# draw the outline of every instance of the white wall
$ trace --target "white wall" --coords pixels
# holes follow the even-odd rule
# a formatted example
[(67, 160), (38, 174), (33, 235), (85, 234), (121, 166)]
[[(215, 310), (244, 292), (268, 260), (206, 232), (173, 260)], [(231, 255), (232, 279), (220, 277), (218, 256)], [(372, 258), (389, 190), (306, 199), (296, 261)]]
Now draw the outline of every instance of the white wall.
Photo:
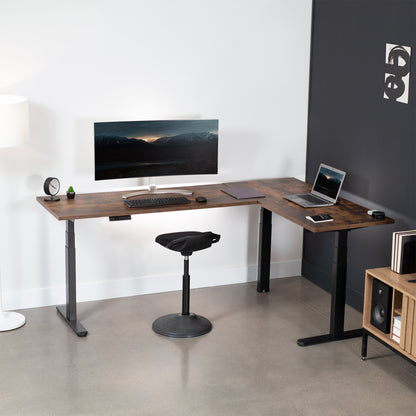
[[(2, 0), (0, 4), (0, 92), (27, 96), (30, 103), (31, 141), (22, 147), (0, 150), (0, 228), (0, 267), (5, 309), (24, 308), (63, 302), (65, 297), (64, 248), (65, 223), (57, 221), (35, 201), (47, 176), (59, 176), (64, 191), (71, 184), (78, 193), (131, 188), (147, 184), (145, 180), (93, 181), (93, 121), (187, 118), (218, 118), (220, 122), (219, 176), (158, 178), (157, 184), (222, 182), (254, 178), (293, 176), (304, 178), (305, 160), (311, 6), (311, 0), (71, 0)], [(79, 301), (177, 289), (181, 285), (182, 257), (153, 243), (158, 233), (187, 229), (212, 230), (223, 235), (220, 243), (190, 258), (193, 287), (246, 281), (255, 279), (257, 255), (258, 210), (255, 206), (190, 212), (135, 216), (132, 221), (110, 223), (107, 218), (76, 221), (77, 271)], [(301, 230), (274, 215), (272, 277), (289, 276), (300, 272)]]

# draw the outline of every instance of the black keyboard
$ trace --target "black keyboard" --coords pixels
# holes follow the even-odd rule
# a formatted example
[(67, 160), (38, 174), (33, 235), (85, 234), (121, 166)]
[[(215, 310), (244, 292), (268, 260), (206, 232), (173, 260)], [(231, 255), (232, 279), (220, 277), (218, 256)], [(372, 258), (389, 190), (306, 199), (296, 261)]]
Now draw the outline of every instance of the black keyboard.
[(123, 202), (130, 208), (136, 208), (157, 207), (169, 205), (173, 205), (186, 204), (192, 202), (185, 197), (181, 196), (179, 197), (164, 197), (160, 198), (138, 199), (130, 199)]

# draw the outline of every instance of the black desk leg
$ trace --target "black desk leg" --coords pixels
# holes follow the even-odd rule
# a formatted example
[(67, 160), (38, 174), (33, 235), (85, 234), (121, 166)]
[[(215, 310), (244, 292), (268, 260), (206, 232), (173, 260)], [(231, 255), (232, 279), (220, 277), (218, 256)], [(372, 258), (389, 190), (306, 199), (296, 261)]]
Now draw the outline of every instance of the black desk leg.
[(259, 292), (270, 292), (270, 269), (271, 249), (271, 245), (272, 217), (272, 212), (264, 208), (261, 208), (260, 217), (259, 237), (258, 258), (258, 267), (257, 290)]
[(362, 328), (348, 331), (344, 331), (345, 301), (346, 286), (347, 266), (347, 234), (348, 230), (335, 231), (334, 254), (332, 272), (331, 314), (330, 321), (330, 334), (306, 338), (297, 340), (298, 346), (306, 346), (362, 336)]
[(66, 229), (66, 244), (65, 249), (66, 259), (65, 257), (66, 265), (66, 305), (57, 306), (57, 310), (63, 318), (79, 337), (84, 337), (87, 335), (87, 331), (77, 319), (76, 300), (76, 272), (75, 249), (75, 242), (74, 221), (70, 220), (67, 220)]

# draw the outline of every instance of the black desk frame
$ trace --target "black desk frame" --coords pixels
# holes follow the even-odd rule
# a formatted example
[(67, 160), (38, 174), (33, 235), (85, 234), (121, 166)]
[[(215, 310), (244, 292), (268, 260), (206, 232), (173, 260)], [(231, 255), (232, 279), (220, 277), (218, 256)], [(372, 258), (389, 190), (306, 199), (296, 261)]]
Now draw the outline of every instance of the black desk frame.
[[(267, 196), (262, 200), (238, 201), (221, 192), (221, 188), (229, 185), (222, 184), (194, 187), (194, 192), (206, 195), (208, 192), (211, 202), (208, 208), (260, 204), (260, 220), (258, 240), (258, 258), (257, 291), (263, 293), (270, 292), (270, 272), (272, 229), (272, 212), (312, 232), (332, 232), (334, 236), (334, 246), (332, 268), (331, 312), (329, 334), (299, 339), (297, 342), (299, 346), (306, 346), (362, 336), (362, 328), (344, 332), (346, 279), (347, 275), (348, 234), (350, 230), (377, 225), (391, 224), (395, 221), (390, 218), (377, 220), (368, 216), (367, 209), (345, 199), (341, 205), (328, 208), (335, 218), (334, 223), (316, 224), (311, 225), (305, 218), (305, 211), (300, 207), (287, 203), (282, 197), (285, 193), (308, 192), (311, 186), (293, 178), (283, 178), (279, 179), (257, 180), (228, 184), (232, 186), (250, 186)], [(59, 205), (45, 205), (43, 197), (37, 197), (38, 201), (59, 220), (66, 220), (65, 264), (66, 270), (66, 304), (57, 306), (58, 312), (79, 337), (87, 336), (87, 331), (77, 318), (76, 287), (75, 219), (80, 219), (117, 216), (130, 216), (130, 211), (120, 202), (121, 192), (81, 194), (76, 205), (63, 199)], [(192, 206), (185, 209), (200, 209), (200, 204)], [(105, 209), (100, 208), (102, 203)]]
[[(362, 336), (362, 328), (344, 332), (345, 302), (347, 263), (347, 245), (348, 229), (334, 232), (335, 237), (333, 259), (330, 328), (329, 334), (300, 339), (296, 342), (301, 347)], [(63, 318), (79, 337), (85, 337), (88, 332), (77, 318), (76, 290), (75, 225), (73, 220), (66, 220), (66, 244), (65, 248), (66, 270), (66, 305), (57, 305), (57, 310)], [(258, 247), (258, 264), (257, 291), (263, 293), (270, 292), (270, 266), (272, 231), (272, 212), (262, 207), (260, 213), (260, 221)]]
[(323, 343), (358, 337), (362, 336), (362, 328), (346, 331), (344, 331), (345, 307), (346, 284), (347, 270), (348, 238), (348, 230), (334, 231), (334, 245), (332, 269), (332, 278), (330, 328), (329, 334), (299, 339), (296, 344), (303, 347)]
[[(66, 304), (57, 306), (57, 310), (62, 317), (79, 337), (84, 337), (89, 333), (77, 318), (76, 283), (76, 263), (75, 240), (75, 225), (73, 220), (66, 220), (66, 234), (65, 257), (66, 279)], [(270, 291), (270, 268), (271, 246), (271, 232), (272, 220), (271, 222), (272, 213), (261, 207), (261, 219), (259, 233), (258, 272), (257, 291), (262, 293)]]
[(57, 310), (63, 318), (79, 337), (85, 337), (88, 332), (84, 326), (78, 321), (77, 316), (76, 289), (76, 263), (75, 240), (75, 225), (73, 220), (66, 220), (66, 235), (65, 256), (66, 278), (66, 304), (57, 306)]

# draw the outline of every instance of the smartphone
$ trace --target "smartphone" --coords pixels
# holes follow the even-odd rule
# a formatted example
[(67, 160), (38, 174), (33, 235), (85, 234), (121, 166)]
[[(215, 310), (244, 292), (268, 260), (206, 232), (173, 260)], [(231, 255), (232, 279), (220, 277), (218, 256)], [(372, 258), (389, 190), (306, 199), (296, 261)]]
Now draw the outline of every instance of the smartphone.
[(321, 214), (323, 215), (306, 216), (307, 219), (315, 223), (317, 223), (333, 221), (333, 218), (328, 214)]

